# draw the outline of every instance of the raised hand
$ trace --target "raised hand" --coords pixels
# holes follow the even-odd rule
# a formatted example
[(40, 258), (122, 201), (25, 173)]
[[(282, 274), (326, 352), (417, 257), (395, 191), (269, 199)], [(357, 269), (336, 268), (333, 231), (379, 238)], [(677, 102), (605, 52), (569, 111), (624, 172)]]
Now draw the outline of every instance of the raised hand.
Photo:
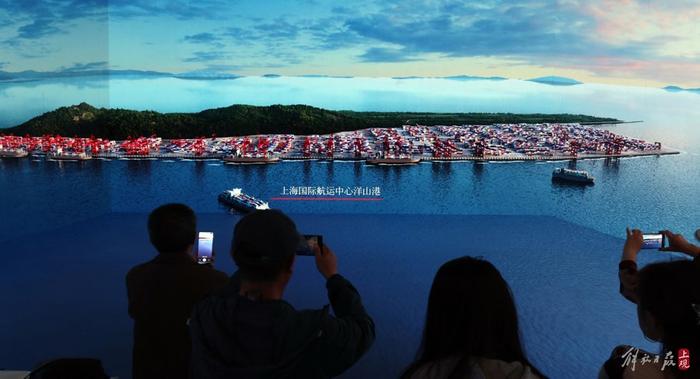
[(627, 237), (623, 249), (623, 260), (629, 260), (636, 261), (636, 255), (640, 250), (644, 243), (643, 238), (643, 233), (638, 229), (629, 230), (629, 226), (626, 230)]
[(668, 247), (663, 247), (659, 250), (668, 251), (679, 252), (687, 254), (694, 257), (700, 254), (700, 248), (697, 246), (690, 243), (680, 234), (676, 234), (668, 230), (665, 230), (661, 232), (665, 237), (668, 242)]
[(338, 273), (337, 262), (337, 258), (335, 254), (324, 244), (321, 246), (315, 246), (315, 259), (317, 268), (322, 275), (327, 279)]

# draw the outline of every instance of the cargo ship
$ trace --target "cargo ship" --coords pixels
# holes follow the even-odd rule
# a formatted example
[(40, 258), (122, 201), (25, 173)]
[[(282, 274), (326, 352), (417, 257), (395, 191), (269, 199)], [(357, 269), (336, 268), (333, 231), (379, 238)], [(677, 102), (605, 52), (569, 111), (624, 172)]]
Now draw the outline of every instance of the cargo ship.
[(371, 159), (367, 159), (367, 164), (380, 165), (411, 165), (416, 164), (420, 162), (420, 158), (375, 158)]
[(242, 156), (230, 155), (232, 156), (227, 156), (222, 159), (227, 163), (248, 164), (261, 164), (276, 163), (280, 161), (279, 157), (274, 157), (258, 156), (260, 157), (252, 156)]
[(411, 165), (416, 164), (420, 162), (420, 158), (414, 158), (413, 156), (405, 155), (390, 155), (384, 154), (380, 155), (379, 153), (373, 158), (368, 158), (366, 161), (367, 164), (380, 165)]
[(0, 158), (22, 158), (28, 156), (29, 153), (25, 150), (21, 149), (0, 149)]
[(587, 171), (567, 169), (565, 168), (556, 168), (552, 174), (552, 180), (555, 181), (567, 182), (577, 184), (581, 184), (585, 185), (594, 184), (594, 178)]
[(62, 152), (58, 151), (58, 152), (46, 154), (46, 158), (54, 160), (77, 161), (81, 161), (93, 159), (91, 158), (93, 157), (83, 152), (79, 153), (69, 152)]
[(239, 188), (235, 188), (222, 192), (218, 197), (219, 201), (239, 211), (247, 213), (257, 210), (263, 210), (270, 209), (268, 203), (266, 202), (246, 194)]

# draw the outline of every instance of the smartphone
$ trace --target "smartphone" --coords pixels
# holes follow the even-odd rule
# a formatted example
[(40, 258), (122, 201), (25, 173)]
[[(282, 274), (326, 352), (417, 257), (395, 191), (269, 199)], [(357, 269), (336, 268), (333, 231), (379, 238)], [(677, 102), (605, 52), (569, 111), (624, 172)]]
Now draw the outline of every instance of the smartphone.
[(323, 245), (323, 239), (321, 235), (302, 235), (300, 239), (299, 245), (297, 249), (297, 255), (314, 256), (315, 254), (316, 247), (321, 248)]
[(642, 249), (659, 249), (664, 247), (665, 241), (665, 236), (660, 233), (643, 233), (643, 242)]
[(213, 261), (212, 253), (213, 249), (213, 242), (214, 232), (199, 232), (198, 236), (197, 253), (197, 262), (200, 264), (207, 264)]

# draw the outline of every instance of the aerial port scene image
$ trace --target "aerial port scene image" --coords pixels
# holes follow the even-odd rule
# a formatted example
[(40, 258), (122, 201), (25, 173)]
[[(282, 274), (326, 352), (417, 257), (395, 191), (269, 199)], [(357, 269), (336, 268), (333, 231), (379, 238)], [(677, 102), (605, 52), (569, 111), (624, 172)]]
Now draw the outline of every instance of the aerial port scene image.
[(696, 2), (369, 0), (346, 3), (328, 0), (270, 1), (56, 1), (0, 2), (0, 229), (1, 255), (0, 378), (82, 378), (596, 378), (700, 378), (700, 205), (700, 39), (697, 26), (700, 7)]

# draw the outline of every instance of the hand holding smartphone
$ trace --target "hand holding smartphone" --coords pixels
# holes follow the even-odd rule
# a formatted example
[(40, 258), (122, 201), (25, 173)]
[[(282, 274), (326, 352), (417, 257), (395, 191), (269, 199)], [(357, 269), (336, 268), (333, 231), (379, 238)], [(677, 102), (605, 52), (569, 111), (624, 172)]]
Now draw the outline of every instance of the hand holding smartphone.
[(197, 263), (202, 264), (211, 264), (213, 261), (213, 242), (214, 232), (199, 232), (198, 236), (197, 253), (196, 257)]
[(321, 248), (323, 245), (323, 237), (320, 235), (302, 235), (297, 250), (296, 254), (304, 256), (314, 256), (317, 248)]

